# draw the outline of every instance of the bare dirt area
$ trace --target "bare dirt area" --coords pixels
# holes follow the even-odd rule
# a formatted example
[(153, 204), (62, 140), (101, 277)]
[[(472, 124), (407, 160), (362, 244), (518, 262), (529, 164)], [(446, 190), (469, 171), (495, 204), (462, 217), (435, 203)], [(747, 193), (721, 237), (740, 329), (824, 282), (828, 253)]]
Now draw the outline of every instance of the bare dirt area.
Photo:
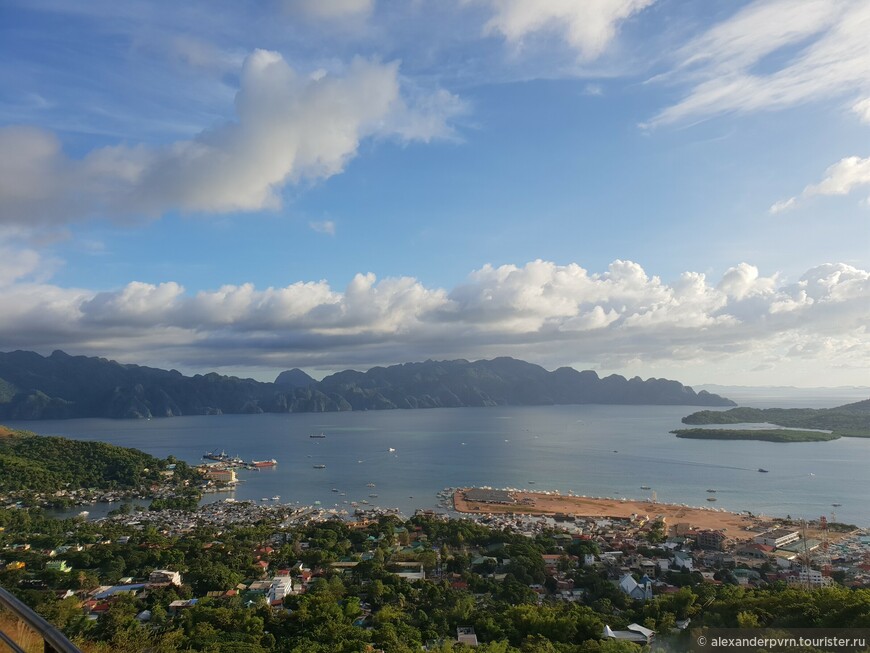
[(756, 517), (729, 512), (634, 500), (598, 499), (583, 497), (524, 492), (510, 492), (516, 504), (501, 504), (465, 501), (464, 490), (460, 489), (454, 495), (454, 504), (457, 511), (471, 514), (492, 513), (514, 513), (551, 515), (561, 513), (582, 517), (627, 518), (637, 515), (652, 518), (663, 517), (669, 528), (678, 524), (686, 524), (695, 529), (723, 530), (728, 537), (738, 539), (749, 538), (757, 534), (765, 522)]

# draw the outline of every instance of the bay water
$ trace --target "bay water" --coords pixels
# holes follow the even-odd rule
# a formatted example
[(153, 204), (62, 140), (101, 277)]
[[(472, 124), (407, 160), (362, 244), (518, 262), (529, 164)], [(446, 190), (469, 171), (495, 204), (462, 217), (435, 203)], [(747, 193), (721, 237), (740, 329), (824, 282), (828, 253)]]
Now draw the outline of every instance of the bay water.
[[(817, 518), (822, 515), (864, 527), (870, 526), (870, 439), (844, 438), (830, 442), (796, 443), (678, 439), (670, 431), (682, 426), (680, 419), (697, 408), (681, 406), (574, 405), (570, 406), (473, 408), (330, 413), (197, 416), (142, 420), (88, 419), (6, 423), (12, 428), (133, 447), (162, 458), (173, 455), (191, 464), (201, 464), (203, 453), (221, 450), (248, 460), (277, 459), (276, 468), (237, 472), (242, 481), (233, 492), (206, 495), (206, 502), (228, 497), (259, 501), (280, 495), (280, 502), (350, 509), (352, 501), (399, 509), (408, 516), (417, 508), (439, 508), (436, 493), (446, 487), (482, 486), (555, 490), (589, 496), (648, 498), (654, 491), (659, 502), (711, 507), (708, 489), (716, 489), (716, 508), (767, 515)], [(111, 505), (88, 507), (94, 517), (105, 513)]]

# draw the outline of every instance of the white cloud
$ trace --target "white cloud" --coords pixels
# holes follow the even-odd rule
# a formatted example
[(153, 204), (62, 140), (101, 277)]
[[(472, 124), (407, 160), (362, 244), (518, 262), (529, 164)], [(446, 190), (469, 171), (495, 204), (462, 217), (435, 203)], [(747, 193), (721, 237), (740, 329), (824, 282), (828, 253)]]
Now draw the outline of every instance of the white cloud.
[(682, 100), (662, 111), (650, 121), (650, 125), (665, 124), (733, 112), (780, 109), (804, 103), (870, 90), (870, 50), (866, 43), (866, 36), (870, 31), (870, 5), (862, 0), (758, 0), (739, 10), (730, 18), (716, 25), (677, 51), (677, 69), (661, 78), (691, 85), (690, 91)]
[(309, 227), (316, 232), (334, 236), (336, 232), (336, 226), (333, 220), (326, 220), (324, 221), (315, 221), (309, 222)]
[[(523, 265), (485, 266), (471, 273), (466, 282), (450, 291), (427, 287), (411, 277), (378, 279), (372, 274), (357, 274), (343, 290), (332, 289), (326, 281), (292, 283), (286, 287), (258, 289), (248, 284), (189, 294), (176, 282), (157, 284), (134, 282), (113, 292), (95, 292), (7, 278), (0, 288), (0, 340), (6, 348), (49, 350), (58, 348), (138, 362), (169, 361), (173, 366), (206, 368), (234, 364), (272, 369), (280, 359), (340, 368), (426, 359), (510, 355), (555, 365), (578, 361), (587, 366), (610, 367), (676, 365), (703, 370), (740, 361), (745, 371), (763, 361), (767, 364), (811, 357), (818, 370), (847, 365), (857, 373), (870, 367), (870, 347), (865, 346), (870, 315), (870, 272), (844, 264), (826, 264), (810, 269), (795, 283), (783, 283), (776, 274), (766, 276), (745, 262), (728, 269), (716, 283), (698, 272), (687, 272), (668, 284), (631, 261), (614, 261), (605, 271), (593, 274), (576, 264), (562, 265), (540, 260)], [(37, 265), (31, 255), (24, 255), (25, 267)], [(813, 355), (813, 343), (826, 343)], [(819, 378), (818, 384), (838, 382)]]
[(416, 89), (408, 101), (402, 95), (397, 63), (381, 63), (355, 59), (342, 75), (299, 76), (276, 52), (257, 50), (245, 60), (235, 103), (237, 119), (205, 131), (195, 138), (160, 147), (118, 145), (94, 150), (81, 159), (68, 158), (55, 135), (29, 126), (0, 128), (0, 223), (60, 223), (88, 216), (159, 215), (170, 210), (217, 213), (279, 208), (283, 186), (306, 180), (319, 180), (340, 173), (357, 152), (362, 139), (381, 136), (426, 141), (452, 134), (445, 122), (460, 109), (461, 101), (443, 90), (430, 96)]
[(866, 124), (870, 124), (870, 97), (860, 100), (851, 106), (851, 110), (858, 115), (861, 121)]
[(808, 185), (802, 192), (800, 196), (778, 201), (769, 208), (770, 213), (778, 213), (792, 208), (798, 204), (800, 200), (819, 195), (827, 196), (838, 195), (846, 195), (852, 192), (855, 188), (870, 185), (870, 157), (864, 158), (856, 156), (850, 156), (842, 159), (828, 168), (825, 173), (825, 177), (817, 184)]
[(31, 249), (17, 249), (5, 247), (0, 247), (0, 287), (6, 286), (20, 280), (31, 276), (42, 271), (46, 265), (39, 253)]
[(796, 197), (793, 197), (782, 200), (779, 200), (769, 207), (769, 213), (774, 215), (780, 213), (787, 211), (792, 208), (796, 205), (798, 201)]
[(545, 2), (531, 2), (527, 0), (481, 0), (490, 5), (494, 13), (485, 26), (486, 33), (498, 32), (510, 42), (517, 45), (521, 44), (526, 37), (543, 32), (557, 33), (584, 58), (593, 59), (601, 55), (616, 35), (620, 23), (652, 4), (656, 0), (549, 0)]

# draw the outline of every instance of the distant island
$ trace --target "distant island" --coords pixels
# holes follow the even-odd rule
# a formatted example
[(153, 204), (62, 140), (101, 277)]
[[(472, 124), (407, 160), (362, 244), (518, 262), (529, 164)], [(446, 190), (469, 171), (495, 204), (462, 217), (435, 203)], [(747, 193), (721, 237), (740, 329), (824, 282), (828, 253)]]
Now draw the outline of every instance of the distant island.
[(189, 415), (316, 412), (453, 407), (522, 406), (573, 404), (676, 405), (722, 407), (735, 406), (735, 402), (705, 391), (697, 392), (675, 380), (630, 378), (614, 374), (601, 379), (596, 372), (563, 367), (551, 372), (539, 366), (511, 358), (475, 361), (431, 361), (373, 368), (365, 372), (346, 370), (317, 381), (299, 369), (283, 372), (271, 383), (210, 373), (188, 377), (177, 371), (124, 364), (102, 358), (73, 356), (58, 350), (46, 357), (33, 352), (17, 351), (0, 354), (0, 420), (28, 420), (94, 417), (121, 418), (144, 418)]
[[(862, 401), (828, 409), (762, 409), (741, 407), (723, 411), (699, 411), (683, 418), (682, 423), (689, 425), (717, 425), (759, 423), (775, 424), (786, 429), (685, 429), (673, 431), (680, 438), (760, 440), (782, 442), (828, 441), (843, 437), (870, 437), (870, 399)], [(791, 430), (787, 429), (814, 429), (810, 430)], [(830, 431), (825, 433), (818, 430)]]
[(812, 431), (781, 429), (717, 429), (695, 428), (693, 429), (680, 429), (672, 431), (679, 438), (717, 440), (752, 440), (772, 442), (805, 442), (828, 441), (837, 439), (841, 436), (821, 431)]

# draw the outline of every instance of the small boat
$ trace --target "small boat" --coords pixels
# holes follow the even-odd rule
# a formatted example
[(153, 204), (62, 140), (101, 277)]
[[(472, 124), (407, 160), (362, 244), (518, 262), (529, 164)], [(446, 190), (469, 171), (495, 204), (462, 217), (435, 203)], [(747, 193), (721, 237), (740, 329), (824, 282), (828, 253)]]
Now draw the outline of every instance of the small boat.
[(396, 449), (391, 447), (391, 448), (388, 449), (389, 452), (392, 453), (396, 451)]
[(273, 502), (274, 501), (278, 501), (280, 500), (280, 496), (278, 495), (276, 495), (272, 497)]
[(267, 502), (269, 499), (266, 497), (262, 497), (261, 500), (263, 502)]
[(640, 489), (645, 490), (651, 490), (651, 488), (652, 487), (644, 485), (646, 486), (641, 486)]
[(367, 487), (376, 487), (375, 483), (371, 483), (371, 482), (367, 484)]
[(528, 484), (533, 485), (531, 484), (535, 484), (535, 481), (530, 481), (532, 480), (528, 481)]
[(840, 503), (831, 503), (832, 507), (840, 507), (843, 505)]
[(717, 501), (716, 497), (707, 497), (706, 501), (707, 500), (709, 502), (713, 502)]
[(768, 470), (763, 468), (759, 468), (758, 471), (758, 472), (763, 473), (768, 473)]
[(340, 491), (336, 488), (332, 488), (331, 491), (335, 493), (337, 493)]
[(711, 493), (715, 493), (718, 491), (715, 489), (707, 489), (706, 492)]
[(379, 496), (376, 494), (369, 494), (368, 496), (371, 498), (376, 498)]
[(311, 434), (310, 433), (309, 438), (316, 438), (318, 439), (327, 437), (326, 436), (326, 435), (322, 433), (318, 434)]
[(312, 466), (314, 467), (312, 468), (319, 469), (325, 469), (327, 465), (323, 464), (316, 464)]

